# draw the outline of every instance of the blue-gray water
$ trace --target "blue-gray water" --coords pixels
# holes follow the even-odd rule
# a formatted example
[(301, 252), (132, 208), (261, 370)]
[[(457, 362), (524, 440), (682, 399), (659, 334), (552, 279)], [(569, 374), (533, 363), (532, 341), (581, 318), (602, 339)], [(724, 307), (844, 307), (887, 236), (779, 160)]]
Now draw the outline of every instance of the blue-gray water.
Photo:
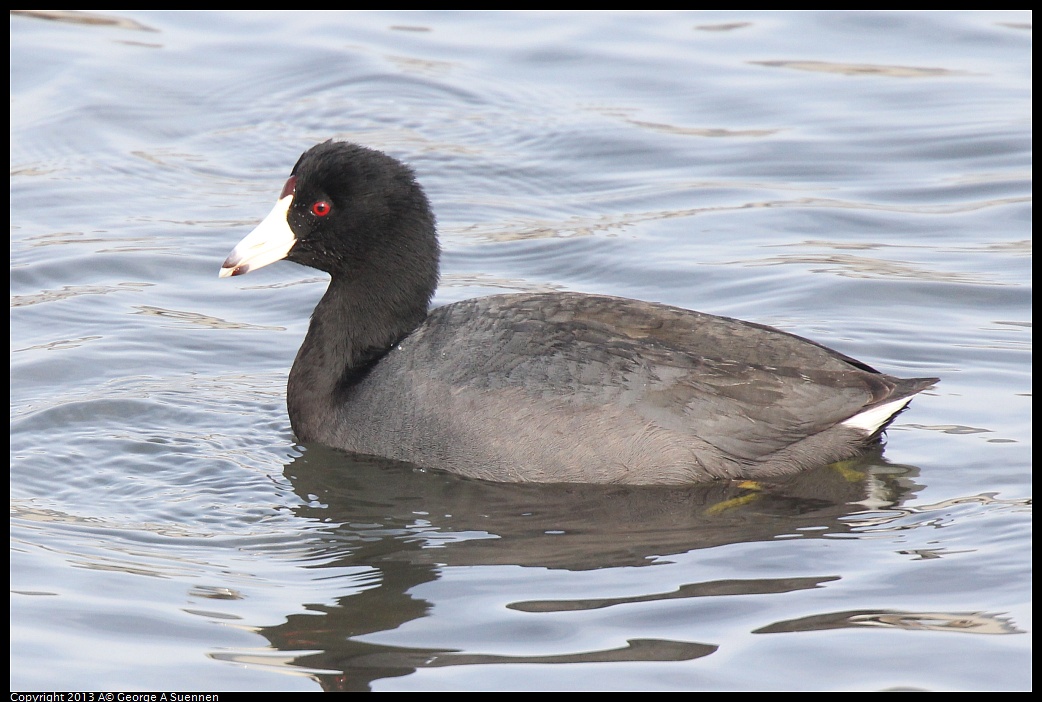
[[(1031, 688), (1031, 13), (1024, 12), (866, 13), (221, 13), (132, 12), (116, 15), (11, 15), (11, 689), (345, 689), (978, 690)], [(218, 268), (233, 245), (270, 209), (300, 151), (326, 138), (352, 139), (412, 164), (437, 210), (445, 253), (438, 303), (501, 291), (562, 289), (641, 298), (770, 324), (814, 339), (895, 375), (942, 377), (891, 427), (885, 451), (766, 490), (731, 484), (679, 490), (491, 485), (296, 445), (284, 410), (286, 375), (326, 278), (284, 262), (240, 278), (218, 280)]]

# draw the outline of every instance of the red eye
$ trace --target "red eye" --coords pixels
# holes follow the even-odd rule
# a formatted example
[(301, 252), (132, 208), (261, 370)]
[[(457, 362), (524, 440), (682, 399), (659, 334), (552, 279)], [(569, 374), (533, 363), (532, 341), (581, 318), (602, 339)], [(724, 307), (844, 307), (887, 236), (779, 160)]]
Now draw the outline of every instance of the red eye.
[(327, 201), (315, 201), (311, 207), (311, 211), (315, 216), (324, 217), (330, 213), (332, 208), (330, 203)]

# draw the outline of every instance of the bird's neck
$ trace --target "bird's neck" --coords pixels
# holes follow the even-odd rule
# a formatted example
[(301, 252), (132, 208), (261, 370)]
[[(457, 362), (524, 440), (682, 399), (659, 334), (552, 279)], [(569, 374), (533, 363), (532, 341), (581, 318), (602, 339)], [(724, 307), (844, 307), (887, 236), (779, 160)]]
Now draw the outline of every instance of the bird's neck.
[(371, 366), (396, 344), (423, 322), (427, 315), (428, 301), (423, 297), (410, 299), (334, 276), (326, 292), (314, 310), (306, 337), (299, 350), (290, 373), (287, 397), (289, 413), (298, 437), (306, 441), (310, 433), (306, 428), (308, 417), (324, 415), (343, 401), (344, 394), (363, 378)]

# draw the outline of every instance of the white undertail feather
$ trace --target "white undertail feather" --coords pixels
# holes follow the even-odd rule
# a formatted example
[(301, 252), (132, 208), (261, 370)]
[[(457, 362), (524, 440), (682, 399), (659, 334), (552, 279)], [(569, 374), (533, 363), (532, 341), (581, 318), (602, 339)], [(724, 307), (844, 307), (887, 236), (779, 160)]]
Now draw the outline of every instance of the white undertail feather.
[(863, 431), (868, 435), (874, 434), (911, 401), (912, 397), (906, 397), (901, 399), (880, 405), (860, 413), (842, 422), (842, 426), (849, 426)]

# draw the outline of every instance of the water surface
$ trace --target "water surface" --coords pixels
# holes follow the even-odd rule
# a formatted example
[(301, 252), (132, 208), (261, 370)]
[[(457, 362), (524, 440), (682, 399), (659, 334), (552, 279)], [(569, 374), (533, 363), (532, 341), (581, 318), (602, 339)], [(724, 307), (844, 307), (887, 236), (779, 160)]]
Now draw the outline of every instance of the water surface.
[[(40, 690), (785, 689), (1031, 689), (1031, 13), (1021, 12), (451, 13), (447, 12), (229, 13), (137, 11), (114, 14), (11, 14), (11, 688)], [(230, 281), (216, 278), (227, 252), (270, 208), (300, 151), (326, 138), (355, 140), (412, 164), (437, 210), (445, 255), (437, 304), (508, 290), (574, 290), (647, 299), (768, 324), (814, 339), (895, 375), (943, 378), (892, 425), (885, 450), (773, 486), (714, 485), (682, 489), (492, 485), (296, 444), (284, 408), (286, 374), (326, 280), (322, 274), (285, 262)]]

